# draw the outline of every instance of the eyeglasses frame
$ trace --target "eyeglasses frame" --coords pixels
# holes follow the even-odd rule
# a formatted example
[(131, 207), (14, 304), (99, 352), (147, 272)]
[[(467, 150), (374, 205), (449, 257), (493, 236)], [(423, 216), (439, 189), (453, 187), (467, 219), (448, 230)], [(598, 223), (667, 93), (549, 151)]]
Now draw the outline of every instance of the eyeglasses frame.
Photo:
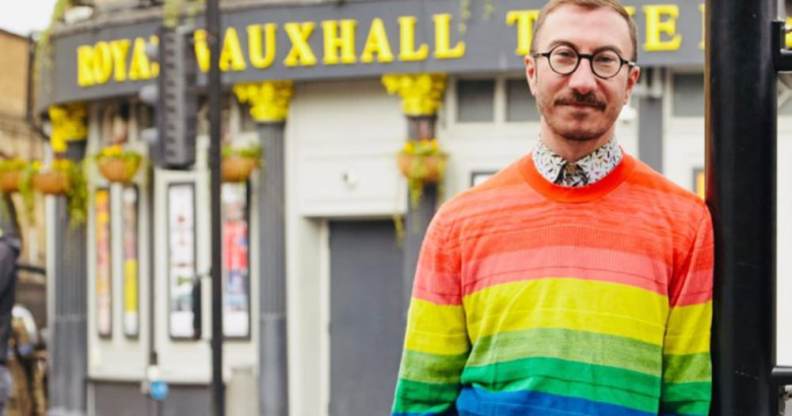
[[(548, 64), (553, 72), (559, 75), (566, 76), (573, 74), (579, 67), (581, 60), (585, 58), (589, 61), (590, 68), (593, 74), (597, 77), (605, 80), (610, 79), (618, 75), (624, 65), (626, 65), (630, 68), (637, 67), (637, 63), (633, 61), (625, 59), (618, 53), (611, 50), (620, 60), (620, 66), (614, 73), (614, 74), (608, 77), (604, 77), (597, 73), (594, 68), (593, 59), (594, 56), (602, 51), (592, 54), (584, 54), (579, 52), (574, 48), (569, 45), (563, 44), (558, 44), (546, 52), (536, 53), (532, 54), (533, 58), (543, 57), (547, 58)], [(566, 47), (572, 49), (577, 56), (577, 61), (572, 70), (566, 73), (558, 72), (553, 66), (550, 60), (550, 56), (558, 47)]]

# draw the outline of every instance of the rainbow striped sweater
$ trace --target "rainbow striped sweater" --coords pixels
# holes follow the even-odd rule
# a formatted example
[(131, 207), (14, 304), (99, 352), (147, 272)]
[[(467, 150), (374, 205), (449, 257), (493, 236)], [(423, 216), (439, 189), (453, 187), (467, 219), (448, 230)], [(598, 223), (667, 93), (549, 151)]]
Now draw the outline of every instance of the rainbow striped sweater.
[(529, 155), (487, 181), (448, 202), (438, 212), (427, 231), (417, 269), (392, 415), (559, 416), (588, 415), (620, 416), (659, 415), (708, 415), (711, 392), (710, 340), (713, 248), (711, 220), (706, 206), (697, 197), (673, 184), (628, 154), (604, 180), (582, 188), (565, 188), (549, 183), (537, 172)]

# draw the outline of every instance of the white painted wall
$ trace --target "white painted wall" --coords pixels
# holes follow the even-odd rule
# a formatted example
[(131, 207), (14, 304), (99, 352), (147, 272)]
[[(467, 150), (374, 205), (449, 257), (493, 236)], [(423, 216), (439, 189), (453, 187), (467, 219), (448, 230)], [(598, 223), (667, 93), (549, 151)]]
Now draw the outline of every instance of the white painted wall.
[[(144, 379), (148, 362), (148, 345), (151, 332), (149, 316), (151, 303), (155, 305), (155, 347), (159, 355), (161, 374), (164, 380), (173, 383), (209, 383), (211, 379), (211, 353), (209, 342), (211, 331), (211, 297), (210, 280), (204, 280), (203, 329), (204, 339), (196, 341), (170, 339), (168, 324), (169, 291), (167, 277), (167, 235), (166, 194), (167, 184), (173, 182), (194, 182), (196, 193), (197, 273), (208, 273), (210, 256), (208, 174), (206, 159), (208, 139), (202, 136), (198, 138), (196, 171), (172, 171), (156, 170), (154, 183), (148, 183), (140, 172), (136, 181), (140, 192), (139, 278), (140, 336), (136, 339), (125, 337), (122, 332), (123, 284), (120, 260), (122, 244), (119, 238), (122, 228), (120, 206), (120, 185), (113, 185), (111, 192), (112, 205), (111, 234), (113, 241), (113, 338), (103, 339), (98, 337), (96, 327), (95, 266), (96, 262), (94, 205), (92, 195), (89, 201), (88, 236), (88, 315), (89, 377), (100, 380), (139, 381)], [(237, 391), (255, 390), (255, 384), (250, 385), (250, 373), (257, 374), (258, 310), (258, 283), (259, 258), (255, 254), (258, 250), (258, 223), (255, 215), (251, 215), (249, 224), (251, 248), (250, 279), (251, 312), (250, 321), (251, 336), (249, 340), (229, 340), (224, 343), (224, 379)], [(156, 280), (153, 300), (149, 295), (149, 222), (146, 199), (148, 186), (154, 186), (157, 197), (155, 204), (155, 264)], [(89, 136), (89, 155), (99, 151), (98, 117), (92, 112)], [(107, 182), (92, 167), (89, 185), (93, 190), (98, 186), (106, 186)], [(254, 177), (251, 183), (251, 212), (256, 212), (257, 181)], [(136, 137), (136, 126), (131, 122), (130, 137)], [(245, 136), (232, 127), (235, 136)], [(239, 374), (238, 379), (232, 379), (233, 374)], [(137, 143), (142, 151), (142, 143)]]
[(389, 216), (404, 212), (405, 202), (403, 182), (396, 168), (395, 156), (406, 138), (406, 122), (400, 111), (400, 98), (387, 95), (378, 79), (365, 81), (327, 82), (298, 85), (291, 107), (287, 129), (288, 140), (296, 144), (292, 188), (296, 193), (295, 207), (301, 215), (309, 217)]
[(319, 416), (327, 414), (329, 399), (329, 251), (326, 218), (368, 217), (388, 218), (404, 212), (406, 207), (406, 188), (396, 168), (395, 156), (406, 138), (406, 121), (401, 112), (399, 97), (388, 96), (378, 79), (355, 81), (310, 83), (296, 85), (285, 133), (286, 147), (287, 283), (290, 414), (294, 416)]
[(785, 117), (779, 119), (778, 129), (777, 166), (777, 255), (777, 321), (776, 325), (777, 335), (777, 365), (792, 366), (792, 323), (792, 302), (789, 301), (792, 296), (792, 244), (792, 119)]
[[(122, 249), (121, 187), (117, 185), (110, 186), (111, 221), (110, 225), (112, 266), (111, 289), (113, 318), (112, 323), (113, 337), (108, 339), (99, 337), (97, 328), (96, 287), (96, 220), (94, 192), (97, 187), (107, 187), (110, 185), (99, 173), (94, 163), (89, 163), (89, 191), (87, 229), (87, 260), (88, 280), (87, 284), (88, 348), (88, 376), (93, 379), (104, 380), (141, 380), (144, 376), (148, 358), (149, 333), (146, 329), (150, 311), (148, 262), (149, 256), (148, 212), (145, 208), (147, 201), (147, 185), (140, 173), (135, 179), (138, 186), (140, 210), (138, 214), (139, 226), (138, 230), (139, 292), (138, 296), (139, 316), (139, 335), (135, 338), (129, 338), (123, 334), (123, 305), (124, 293), (123, 280)], [(100, 150), (101, 131), (100, 127), (99, 106), (92, 106), (89, 123), (89, 139), (87, 153), (89, 157)]]

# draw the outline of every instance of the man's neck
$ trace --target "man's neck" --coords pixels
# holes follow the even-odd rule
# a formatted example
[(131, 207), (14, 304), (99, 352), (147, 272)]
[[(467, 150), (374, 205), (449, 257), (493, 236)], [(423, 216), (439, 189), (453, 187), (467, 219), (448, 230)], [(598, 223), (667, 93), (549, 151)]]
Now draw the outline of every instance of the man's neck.
[(582, 141), (570, 140), (556, 135), (550, 132), (548, 128), (542, 128), (540, 140), (544, 143), (546, 147), (569, 162), (574, 162), (590, 154), (600, 147), (609, 142), (613, 135), (613, 128), (605, 134), (598, 138), (589, 140)]

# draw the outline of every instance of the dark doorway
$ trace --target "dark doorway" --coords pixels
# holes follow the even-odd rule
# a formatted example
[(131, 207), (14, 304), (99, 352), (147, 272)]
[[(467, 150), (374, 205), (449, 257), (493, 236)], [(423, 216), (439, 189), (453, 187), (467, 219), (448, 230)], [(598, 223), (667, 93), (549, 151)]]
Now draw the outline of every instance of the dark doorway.
[(393, 223), (389, 221), (334, 221), (329, 223), (330, 233), (330, 292), (331, 298), (330, 367), (330, 416), (365, 416), (389, 414), (398, 371), (404, 328), (402, 274), (403, 253), (398, 244)]

